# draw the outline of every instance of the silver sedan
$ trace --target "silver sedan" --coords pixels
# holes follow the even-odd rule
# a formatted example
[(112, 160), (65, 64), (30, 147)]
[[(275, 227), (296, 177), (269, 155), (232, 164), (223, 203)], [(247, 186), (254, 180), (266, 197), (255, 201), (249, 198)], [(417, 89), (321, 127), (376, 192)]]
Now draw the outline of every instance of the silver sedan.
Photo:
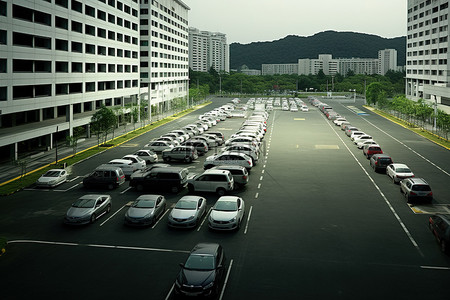
[(390, 177), (391, 177), (394, 183), (398, 183), (402, 180), (406, 178), (416, 177), (415, 176), (414, 174), (407, 165), (398, 163), (394, 163), (389, 165), (388, 165), (386, 169), (386, 174)]
[(243, 199), (239, 197), (233, 196), (221, 196), (217, 201), (213, 207), (210, 214), (209, 219), (209, 228), (216, 230), (230, 230), (239, 229), (245, 213), (245, 205)]
[(160, 195), (141, 195), (136, 199), (128, 210), (125, 215), (125, 224), (133, 226), (140, 226), (153, 225), (156, 221), (159, 218), (165, 213), (166, 207), (166, 200), (164, 196)]
[(168, 225), (172, 227), (180, 227), (189, 228), (196, 227), (205, 213), (206, 213), (206, 199), (202, 197), (198, 196), (188, 195), (190, 196), (184, 196), (177, 202), (175, 206), (170, 213), (168, 219)]
[(103, 215), (110, 212), (112, 203), (110, 195), (87, 194), (81, 197), (75, 202), (72, 205), (67, 212), (64, 219), (64, 223), (74, 225), (80, 225), (84, 224), (93, 223), (99, 218)]
[(65, 182), (67, 180), (68, 174), (66, 170), (62, 169), (51, 169), (44, 174), (37, 180), (36, 185), (40, 187), (54, 187)]

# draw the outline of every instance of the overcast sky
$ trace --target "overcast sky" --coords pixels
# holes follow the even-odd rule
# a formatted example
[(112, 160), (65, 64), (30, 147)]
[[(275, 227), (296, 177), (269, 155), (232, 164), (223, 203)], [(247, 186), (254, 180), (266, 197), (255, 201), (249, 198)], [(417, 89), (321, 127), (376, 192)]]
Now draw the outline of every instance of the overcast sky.
[(238, 42), (244, 44), (259, 41), (271, 41), (281, 39), (288, 35), (310, 36), (316, 33), (328, 30), (357, 32), (377, 35), (388, 38), (406, 36), (406, 28), (407, 0), (181, 0), (190, 7), (188, 20), (190, 26), (206, 31), (219, 32), (226, 34), (228, 43)]

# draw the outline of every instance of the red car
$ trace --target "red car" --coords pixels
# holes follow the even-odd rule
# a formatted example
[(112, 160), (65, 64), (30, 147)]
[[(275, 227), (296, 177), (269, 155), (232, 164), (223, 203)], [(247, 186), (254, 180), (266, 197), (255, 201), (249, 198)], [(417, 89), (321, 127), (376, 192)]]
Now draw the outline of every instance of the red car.
[(370, 159), (371, 156), (375, 154), (383, 154), (383, 152), (380, 146), (376, 144), (368, 144), (364, 146), (363, 151), (363, 152), (367, 159)]

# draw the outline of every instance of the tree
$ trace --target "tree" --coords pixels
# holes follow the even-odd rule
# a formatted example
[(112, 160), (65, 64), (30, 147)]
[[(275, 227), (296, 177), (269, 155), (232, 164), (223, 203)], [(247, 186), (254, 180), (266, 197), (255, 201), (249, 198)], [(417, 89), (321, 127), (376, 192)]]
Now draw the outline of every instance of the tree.
[(117, 122), (117, 117), (114, 113), (112, 109), (103, 106), (97, 111), (96, 111), (92, 117), (90, 122), (91, 128), (97, 136), (98, 146), (102, 136), (104, 139), (104, 143), (106, 143), (107, 137), (109, 132), (114, 130), (114, 128)]
[(78, 141), (81, 136), (83, 132), (83, 128), (79, 127), (75, 128), (74, 128), (72, 137), (71, 135), (66, 137), (67, 145), (72, 148), (73, 154), (75, 156), (77, 152)]
[(380, 94), (383, 90), (383, 87), (381, 83), (377, 82), (372, 82), (374, 83), (370, 83), (367, 87), (366, 93), (366, 97), (368, 104), (376, 104)]

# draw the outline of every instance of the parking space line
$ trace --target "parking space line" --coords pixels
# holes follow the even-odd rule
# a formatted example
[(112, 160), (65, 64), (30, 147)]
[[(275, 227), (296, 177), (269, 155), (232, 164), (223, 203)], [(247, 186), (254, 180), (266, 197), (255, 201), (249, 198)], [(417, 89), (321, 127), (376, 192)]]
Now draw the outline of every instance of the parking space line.
[(326, 118), (322, 115), (328, 125), (340, 140), (345, 147), (353, 158), (357, 163), (369, 179), (373, 185), (377, 190), (399, 223), (405, 233), (413, 245), (422, 257), (424, 257), (424, 255), (421, 250), (417, 243), (414, 239), (404, 223), (403, 222), (391, 204), (379, 187), (375, 182), (368, 172), (367, 172), (359, 161), (353, 153), (349, 148), (341, 137), (337, 132), (330, 124)]
[(450, 267), (446, 267), (430, 266), (420, 266), (420, 268), (425, 269), (443, 270), (450, 270)]
[(204, 216), (203, 220), (199, 226), (198, 225), (197, 232), (199, 232), (204, 223), (207, 219), (207, 218), (210, 213), (212, 209), (212, 206), (205, 215), (205, 218)]
[(252, 211), (252, 207), (254, 206), (251, 206), (248, 214), (247, 221), (244, 232), (245, 235), (247, 232), (248, 227)]
[(232, 266), (233, 262), (233, 258), (232, 260), (231, 258), (230, 263), (227, 273), (226, 277), (224, 281), (223, 287), (220, 295), (219, 300), (222, 300), (226, 286), (228, 281)]
[(151, 228), (154, 229), (156, 226), (163, 218), (168, 212), (170, 209), (166, 209), (166, 210), (163, 215), (159, 218)]
[(261, 187), (261, 183), (259, 183), (257, 188), (260, 189)]
[(129, 187), (124, 190), (125, 191), (120, 192), (120, 194), (123, 194), (132, 188), (132, 187), (129, 186)]
[(259, 195), (259, 193), (256, 193), (255, 195), (255, 199), (257, 199)]
[(166, 297), (165, 296), (165, 300), (166, 300), (170, 299), (170, 295), (171, 296), (174, 289), (175, 284), (176, 283), (172, 284), (171, 288), (168, 293)]
[(99, 225), (101, 226), (103, 225), (112, 218), (119, 212), (128, 205), (126, 204), (124, 205), (118, 210), (108, 218), (102, 223)]

